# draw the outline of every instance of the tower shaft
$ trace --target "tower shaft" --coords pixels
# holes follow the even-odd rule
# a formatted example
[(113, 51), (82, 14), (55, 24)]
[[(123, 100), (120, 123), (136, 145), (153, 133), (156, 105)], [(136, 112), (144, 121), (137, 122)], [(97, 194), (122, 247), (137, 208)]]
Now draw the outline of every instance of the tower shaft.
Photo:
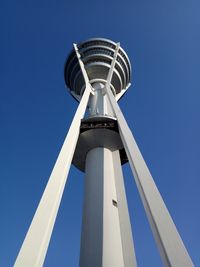
[(81, 246), (80, 267), (94, 266), (99, 267), (107, 267), (111, 266), (124, 267), (120, 227), (118, 209), (118, 205), (115, 180), (114, 175), (114, 169), (112, 152), (108, 149), (99, 147), (91, 150), (88, 154), (86, 160), (86, 173), (85, 182), (84, 203), (83, 218), (82, 235)]
[[(112, 266), (119, 267), (136, 267), (136, 263), (130, 222), (124, 186), (123, 176), (121, 166), (120, 156), (118, 150), (112, 151), (105, 147), (95, 147), (88, 152), (86, 157), (85, 172), (86, 172), (85, 179), (84, 204), (83, 215), (81, 244), (80, 263), (80, 267), (96, 266), (97, 267), (108, 267)], [(113, 114), (111, 106), (106, 95), (103, 94), (104, 90), (104, 85), (97, 83), (93, 85), (94, 90), (94, 94), (90, 99), (89, 109), (90, 111), (90, 116), (112, 116)]]

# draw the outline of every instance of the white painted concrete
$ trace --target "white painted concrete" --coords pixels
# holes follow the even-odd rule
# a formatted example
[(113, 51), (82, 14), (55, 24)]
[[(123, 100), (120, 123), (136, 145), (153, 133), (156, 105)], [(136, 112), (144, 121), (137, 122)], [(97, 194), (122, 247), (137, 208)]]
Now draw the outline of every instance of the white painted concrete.
[(121, 235), (119, 219), (118, 207), (113, 204), (113, 201), (119, 202), (118, 201), (116, 192), (114, 167), (112, 153), (110, 150), (104, 148), (104, 167), (103, 165), (104, 173), (104, 196), (103, 201), (104, 199), (103, 220), (103, 262), (102, 267), (108, 267), (112, 266), (119, 267), (124, 267), (123, 253)]
[(90, 96), (89, 109), (89, 110), (91, 116), (100, 115), (106, 115), (113, 116), (113, 112), (107, 96), (107, 95), (104, 94), (104, 85), (101, 83), (97, 83), (93, 84), (93, 95)]
[(86, 174), (85, 181), (84, 204), (82, 228), (80, 263), (80, 267), (108, 267), (112, 266), (119, 267), (124, 267), (123, 253), (119, 220), (118, 207), (113, 205), (113, 200), (117, 202), (114, 173), (112, 152), (105, 148), (93, 148), (88, 154), (86, 160)]
[[(112, 153), (109, 149), (102, 147), (98, 147), (89, 151), (86, 158), (86, 170), (84, 200), (83, 220), (82, 225), (81, 251), (80, 256), (80, 267), (108, 267), (112, 266), (119, 267), (137, 267), (132, 237), (131, 228), (127, 205), (120, 159), (118, 151)], [(106, 115), (113, 116), (113, 111), (109, 101), (108, 96), (104, 94), (103, 85), (97, 83), (93, 85), (94, 93), (90, 98), (90, 113), (92, 116), (97, 115)]]
[(172, 219), (158, 190), (147, 166), (135, 141), (133, 136), (119, 107), (109, 87), (107, 87), (107, 94), (111, 105), (118, 121), (120, 134), (126, 151), (133, 174), (148, 218), (153, 234), (158, 246), (163, 263), (165, 267), (192, 267), (194, 266)]
[(122, 171), (119, 153), (119, 151), (114, 151), (113, 154), (113, 159), (114, 173), (116, 190), (118, 206), (118, 210), (120, 226), (121, 236), (122, 245), (124, 262), (124, 266), (127, 267), (135, 267), (137, 266), (132, 234), (130, 220), (127, 202), (123, 176)]
[(44, 261), (57, 214), (69, 170), (79, 134), (79, 129), (81, 120), (84, 115), (90, 93), (90, 89), (86, 88), (83, 96), (75, 115), (68, 133), (61, 150), (54, 167), (44, 192), (37, 209), (24, 241), (21, 248), (15, 263), (13, 267), (39, 267), (43, 266)]

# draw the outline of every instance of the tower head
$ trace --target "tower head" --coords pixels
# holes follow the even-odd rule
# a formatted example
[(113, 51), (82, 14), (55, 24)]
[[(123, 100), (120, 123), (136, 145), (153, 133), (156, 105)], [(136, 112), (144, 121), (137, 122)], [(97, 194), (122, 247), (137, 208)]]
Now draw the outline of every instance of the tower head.
[[(117, 44), (111, 40), (100, 38), (94, 38), (78, 44), (78, 49), (85, 67), (91, 85), (97, 83), (106, 84), (107, 80), (108, 73), (114, 56), (115, 50)], [(120, 46), (117, 56), (113, 74), (111, 82), (111, 89), (118, 100), (122, 94), (126, 91), (129, 86), (130, 82), (131, 74), (131, 65), (128, 57), (124, 50)], [(66, 61), (64, 72), (66, 84), (70, 91), (73, 96), (74, 96), (79, 102), (81, 98), (85, 88), (85, 83), (75, 51), (73, 50), (69, 55)]]

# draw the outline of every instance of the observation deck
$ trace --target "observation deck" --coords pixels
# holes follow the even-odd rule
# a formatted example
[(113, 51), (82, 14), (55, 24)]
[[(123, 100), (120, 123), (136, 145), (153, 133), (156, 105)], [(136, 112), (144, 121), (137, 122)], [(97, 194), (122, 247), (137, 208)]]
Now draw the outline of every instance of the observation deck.
[[(115, 50), (117, 44), (111, 40), (100, 38), (93, 38), (95, 39), (90, 39), (77, 45), (80, 54), (86, 70), (91, 85), (94, 83), (101, 83), (105, 84), (107, 80), (108, 73), (114, 56)], [(122, 94), (128, 87), (130, 83), (131, 77), (131, 65), (128, 57), (124, 50), (120, 47), (117, 55), (116, 62), (111, 82), (111, 89), (115, 96)], [(85, 88), (85, 83), (75, 51), (73, 50), (69, 55), (66, 61), (64, 72), (66, 84), (74, 98), (80, 101)]]

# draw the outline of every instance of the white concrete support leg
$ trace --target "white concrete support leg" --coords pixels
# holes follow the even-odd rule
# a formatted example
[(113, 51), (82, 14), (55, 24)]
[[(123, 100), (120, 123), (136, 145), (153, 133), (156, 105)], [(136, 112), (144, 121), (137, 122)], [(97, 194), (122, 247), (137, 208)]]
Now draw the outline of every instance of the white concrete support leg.
[(95, 148), (88, 152), (86, 160), (86, 172), (85, 183), (84, 202), (81, 243), (80, 267), (109, 267), (113, 266), (118, 267), (124, 267), (123, 252), (122, 247), (120, 227), (119, 216), (117, 204), (117, 196), (115, 184), (113, 158), (112, 152), (105, 148)]
[(44, 261), (51, 236), (56, 217), (62, 196), (72, 159), (75, 148), (79, 134), (79, 130), (81, 119), (83, 118), (87, 105), (90, 93), (90, 89), (86, 88), (83, 96), (75, 115), (68, 133), (61, 150), (54, 167), (40, 202), (33, 219), (14, 265), (14, 267), (39, 267), (43, 266)]
[(152, 177), (136, 143), (132, 134), (120, 109), (109, 87), (107, 87), (107, 94), (111, 105), (118, 121), (119, 129), (122, 140), (125, 148), (134, 177), (146, 212), (153, 234), (158, 246), (163, 263), (165, 267), (192, 267), (194, 266), (190, 257), (185, 247), (173, 221), (156, 186)]

